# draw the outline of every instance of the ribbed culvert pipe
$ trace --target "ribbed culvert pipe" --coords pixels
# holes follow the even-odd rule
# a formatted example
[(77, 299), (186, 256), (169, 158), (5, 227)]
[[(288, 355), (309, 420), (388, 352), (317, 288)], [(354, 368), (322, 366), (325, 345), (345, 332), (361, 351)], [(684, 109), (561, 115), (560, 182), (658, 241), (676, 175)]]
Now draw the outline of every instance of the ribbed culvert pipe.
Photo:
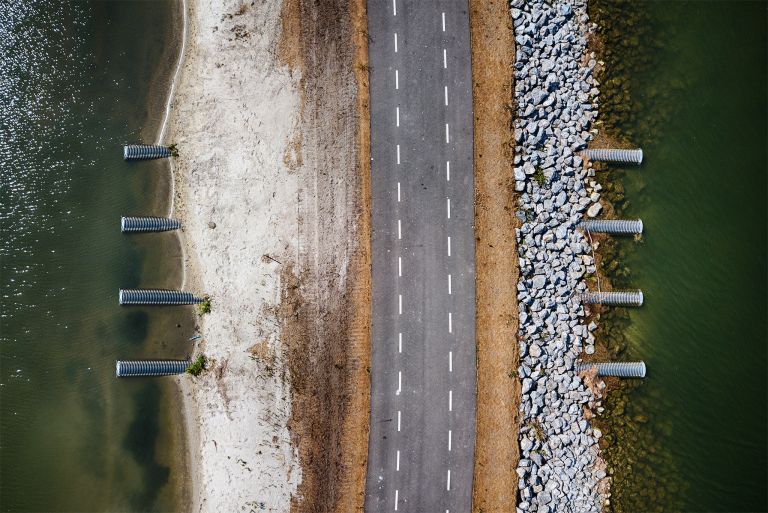
[(120, 289), (119, 294), (119, 305), (186, 305), (200, 303), (204, 301), (203, 297), (198, 297), (191, 293), (187, 292), (170, 290), (150, 289)]
[(587, 304), (601, 304), (617, 306), (641, 306), (644, 300), (642, 290), (629, 290), (627, 291), (619, 291), (597, 292), (591, 291), (581, 294), (581, 301)]
[(598, 376), (609, 377), (632, 378), (644, 378), (646, 375), (646, 367), (644, 362), (591, 362), (577, 363), (575, 367), (576, 372), (586, 371), (596, 367)]
[(124, 361), (118, 360), (116, 363), (116, 377), (162, 376), (182, 374), (190, 364), (190, 360), (142, 360)]
[(179, 229), (181, 225), (180, 221), (171, 218), (151, 217), (121, 217), (121, 232), (125, 233), (138, 232), (159, 232)]
[(172, 157), (172, 152), (168, 147), (157, 145), (124, 145), (124, 160), (128, 161), (133, 160), (145, 160)]
[(636, 164), (641, 164), (643, 159), (643, 153), (642, 149), (588, 149), (584, 152), (589, 160), (617, 163)]
[(582, 221), (578, 226), (584, 230), (594, 233), (604, 233), (622, 235), (629, 234), (638, 235), (643, 233), (643, 224), (642, 220), (602, 219), (590, 219)]

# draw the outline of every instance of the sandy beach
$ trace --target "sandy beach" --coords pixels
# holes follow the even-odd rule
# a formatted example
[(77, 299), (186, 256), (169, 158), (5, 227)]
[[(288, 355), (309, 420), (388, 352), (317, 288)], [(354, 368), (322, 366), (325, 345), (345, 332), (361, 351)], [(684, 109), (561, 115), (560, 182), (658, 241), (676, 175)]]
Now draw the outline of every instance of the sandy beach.
[[(355, 49), (348, 3), (317, 6), (271, 0), (258, 4), (188, 0), (188, 41), (172, 105), (166, 144), (177, 144), (180, 155), (175, 161), (173, 215), (182, 219), (186, 289), (211, 296), (212, 312), (197, 319), (202, 338), (193, 352), (208, 357), (207, 370), (197, 378), (179, 378), (186, 410), (193, 511), (283, 511), (328, 510), (361, 501), (367, 434), (367, 302), (354, 300), (366, 290), (367, 215), (360, 192), (366, 172), (358, 151), (358, 82), (352, 66)], [(319, 14), (337, 6), (335, 38), (318, 38), (328, 30)], [(332, 77), (337, 88), (307, 87)], [(322, 44), (333, 45), (334, 52), (312, 50), (296, 53), (296, 48), (322, 49)]]

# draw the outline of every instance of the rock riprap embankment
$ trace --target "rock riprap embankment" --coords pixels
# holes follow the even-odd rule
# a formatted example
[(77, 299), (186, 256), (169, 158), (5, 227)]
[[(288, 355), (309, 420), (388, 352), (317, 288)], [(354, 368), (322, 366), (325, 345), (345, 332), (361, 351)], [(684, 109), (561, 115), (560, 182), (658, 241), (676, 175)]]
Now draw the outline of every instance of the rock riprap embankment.
[(515, 123), (515, 179), (520, 198), (519, 216), (524, 225), (517, 231), (520, 273), (518, 286), (520, 363), (519, 374), (522, 384), (519, 478), (520, 497), (517, 511), (544, 513), (553, 512), (595, 512), (601, 510), (608, 486), (604, 464), (598, 450), (599, 431), (589, 426), (585, 409), (597, 406), (599, 398), (573, 370), (581, 352), (594, 353), (594, 323), (585, 326), (580, 319), (585, 314), (578, 295), (586, 290), (584, 275), (596, 273), (589, 242), (576, 226), (585, 216), (594, 217), (601, 211), (599, 187), (590, 177), (594, 174), (579, 155), (591, 138), (590, 126), (597, 116), (597, 83), (591, 74), (596, 64), (593, 54), (587, 54), (587, 37), (594, 28), (589, 22), (585, 0), (562, 1), (512, 0), (511, 5), (516, 42), (515, 89), (517, 108)]

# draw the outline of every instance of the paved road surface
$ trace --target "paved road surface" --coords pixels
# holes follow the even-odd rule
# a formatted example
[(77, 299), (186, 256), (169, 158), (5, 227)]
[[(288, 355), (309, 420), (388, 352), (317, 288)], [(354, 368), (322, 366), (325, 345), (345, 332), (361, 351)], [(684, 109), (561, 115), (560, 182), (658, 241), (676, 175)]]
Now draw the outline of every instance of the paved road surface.
[(373, 289), (372, 406), (366, 498), (366, 512), (470, 512), (475, 432), (475, 250), (473, 222), (472, 110), (469, 23), (466, 0), (368, 0), (371, 77), (371, 133), (373, 213)]

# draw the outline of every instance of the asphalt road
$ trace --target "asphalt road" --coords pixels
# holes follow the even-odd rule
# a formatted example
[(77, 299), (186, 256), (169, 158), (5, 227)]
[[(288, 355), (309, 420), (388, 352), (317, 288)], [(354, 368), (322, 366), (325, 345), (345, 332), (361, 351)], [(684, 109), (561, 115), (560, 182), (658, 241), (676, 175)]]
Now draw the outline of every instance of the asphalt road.
[(367, 512), (471, 512), (475, 427), (475, 268), (472, 106), (468, 5), (465, 0), (368, 0), (369, 53), (370, 57), (373, 259), (372, 398), (366, 500)]

